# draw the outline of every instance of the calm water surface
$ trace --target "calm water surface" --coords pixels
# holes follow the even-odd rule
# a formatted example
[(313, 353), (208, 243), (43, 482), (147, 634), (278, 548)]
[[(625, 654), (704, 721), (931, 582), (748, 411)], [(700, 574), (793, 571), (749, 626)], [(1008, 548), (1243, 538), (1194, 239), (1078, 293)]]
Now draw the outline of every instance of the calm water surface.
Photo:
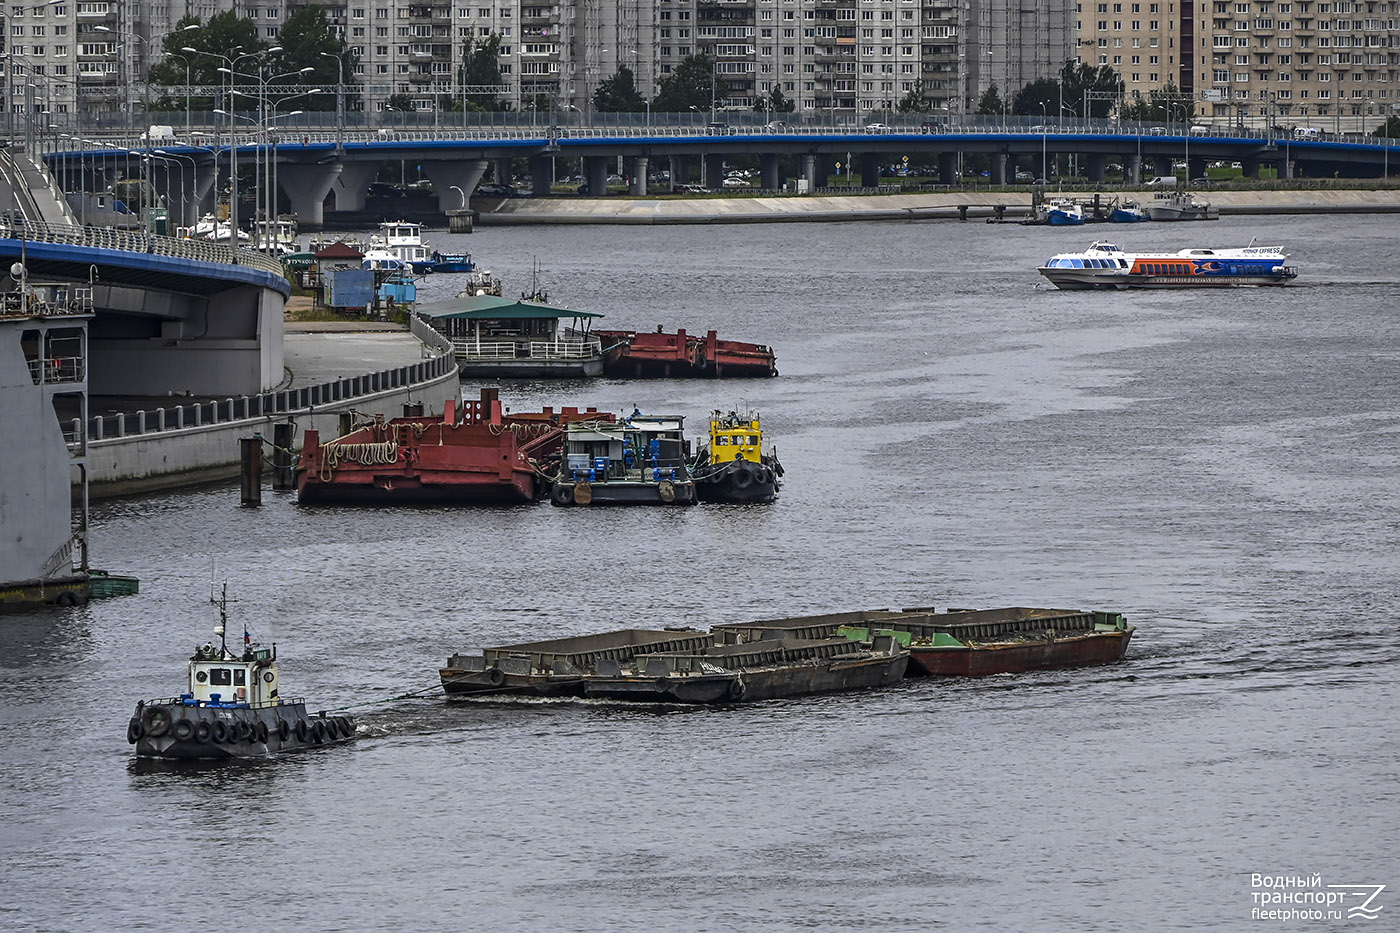
[[(518, 291), (537, 262), (553, 301), (606, 313), (608, 326), (687, 328), (773, 344), (783, 376), (769, 381), (517, 384), (502, 390), (511, 407), (570, 404), (686, 414), (697, 436), (710, 408), (756, 407), (789, 472), (780, 502), (765, 506), (588, 511), (536, 506), (490, 509), (301, 509), (279, 493), (249, 511), (228, 486), (98, 504), (93, 539), (99, 564), (142, 577), (141, 595), (0, 622), (0, 812), (5, 840), (0, 927), (27, 930), (181, 929), (235, 922), (261, 929), (770, 930), (1234, 930), (1250, 924), (1251, 873), (1321, 874), (1323, 883), (1387, 884), (1382, 918), (1400, 910), (1396, 774), (1400, 581), (1400, 286), (1392, 217), (1227, 218), (1213, 224), (1067, 230), (957, 223), (671, 227), (486, 228), (471, 237), (430, 236), (437, 248), (467, 248)], [(640, 626), (924, 604), (1118, 608), (1139, 627), (1126, 663), (1099, 669), (904, 685), (878, 692), (701, 711), (577, 703), (465, 703), (393, 698), (432, 686), (448, 653), (485, 644)], [(356, 745), (235, 766), (166, 768), (133, 763), (123, 730), (135, 699), (177, 693), (191, 647), (211, 637), (210, 572), (231, 584), (234, 619), (280, 647), (284, 680), (317, 707), (364, 703)], [(1037, 289), (1036, 263), (1098, 235), (1132, 248), (1285, 243), (1304, 275), (1290, 288), (1101, 295)], [(425, 287), (450, 298), (450, 276)]]

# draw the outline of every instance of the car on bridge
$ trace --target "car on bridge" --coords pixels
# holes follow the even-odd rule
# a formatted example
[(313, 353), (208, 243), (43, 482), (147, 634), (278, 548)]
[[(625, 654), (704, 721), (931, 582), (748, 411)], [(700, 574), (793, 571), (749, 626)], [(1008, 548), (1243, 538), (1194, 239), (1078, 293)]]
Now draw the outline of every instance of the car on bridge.
[(875, 123), (866, 124), (864, 128), (867, 133), (885, 133), (891, 131), (891, 127), (882, 123), (875, 122)]

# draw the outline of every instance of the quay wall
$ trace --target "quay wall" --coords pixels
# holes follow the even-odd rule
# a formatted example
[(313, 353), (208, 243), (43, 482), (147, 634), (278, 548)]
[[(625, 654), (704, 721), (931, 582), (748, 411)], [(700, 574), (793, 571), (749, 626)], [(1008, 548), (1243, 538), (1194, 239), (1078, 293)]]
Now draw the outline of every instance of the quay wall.
[[(1030, 193), (959, 191), (915, 194), (786, 196), (719, 198), (558, 198), (474, 199), (478, 225), (537, 224), (703, 224), (852, 221), (863, 220), (982, 220), (999, 216), (1019, 219), (1030, 212)], [(1217, 191), (1190, 189), (1216, 206), (1222, 214), (1365, 213), (1400, 212), (1400, 190), (1301, 189), (1282, 191)], [(1124, 196), (1150, 203), (1154, 192), (1047, 190), (1046, 195), (1074, 197), (1088, 203), (1097, 195), (1102, 203)]]
[[(183, 487), (237, 477), (240, 467), (240, 439), (259, 434), (264, 438), (263, 457), (271, 459), (274, 423), (294, 423), (294, 449), (299, 450), (306, 429), (316, 429), (326, 437), (339, 436), (340, 414), (351, 411), (397, 417), (405, 404), (422, 403), (426, 412), (441, 411), (442, 399), (453, 397), (461, 390), (458, 364), (447, 340), (415, 320), (413, 331), (424, 343), (427, 355), (422, 362), (312, 386), (215, 401), (198, 402), (89, 419), (87, 454), (89, 493), (95, 499)], [(70, 422), (63, 427), (72, 444), (82, 426)]]

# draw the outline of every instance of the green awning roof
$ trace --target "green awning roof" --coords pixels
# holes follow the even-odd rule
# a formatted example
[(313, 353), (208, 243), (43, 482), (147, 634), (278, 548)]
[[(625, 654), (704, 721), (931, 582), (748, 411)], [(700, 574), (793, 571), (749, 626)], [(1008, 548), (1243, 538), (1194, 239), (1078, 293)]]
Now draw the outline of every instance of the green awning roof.
[(577, 318), (600, 318), (602, 314), (495, 296), (470, 296), (434, 303), (420, 304), (417, 310), (422, 316), (433, 319), (502, 320), (506, 319)]

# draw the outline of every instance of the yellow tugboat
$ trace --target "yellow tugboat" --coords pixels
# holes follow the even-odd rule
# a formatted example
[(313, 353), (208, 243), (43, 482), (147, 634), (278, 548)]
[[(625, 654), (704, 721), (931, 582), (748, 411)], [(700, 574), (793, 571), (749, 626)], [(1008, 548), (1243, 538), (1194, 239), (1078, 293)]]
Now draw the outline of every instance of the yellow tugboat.
[(776, 498), (784, 470), (774, 450), (763, 451), (760, 419), (756, 412), (747, 412), (741, 415), (734, 411), (726, 413), (716, 410), (711, 413), (708, 445), (699, 451), (691, 470), (699, 500), (709, 502), (767, 502)]

